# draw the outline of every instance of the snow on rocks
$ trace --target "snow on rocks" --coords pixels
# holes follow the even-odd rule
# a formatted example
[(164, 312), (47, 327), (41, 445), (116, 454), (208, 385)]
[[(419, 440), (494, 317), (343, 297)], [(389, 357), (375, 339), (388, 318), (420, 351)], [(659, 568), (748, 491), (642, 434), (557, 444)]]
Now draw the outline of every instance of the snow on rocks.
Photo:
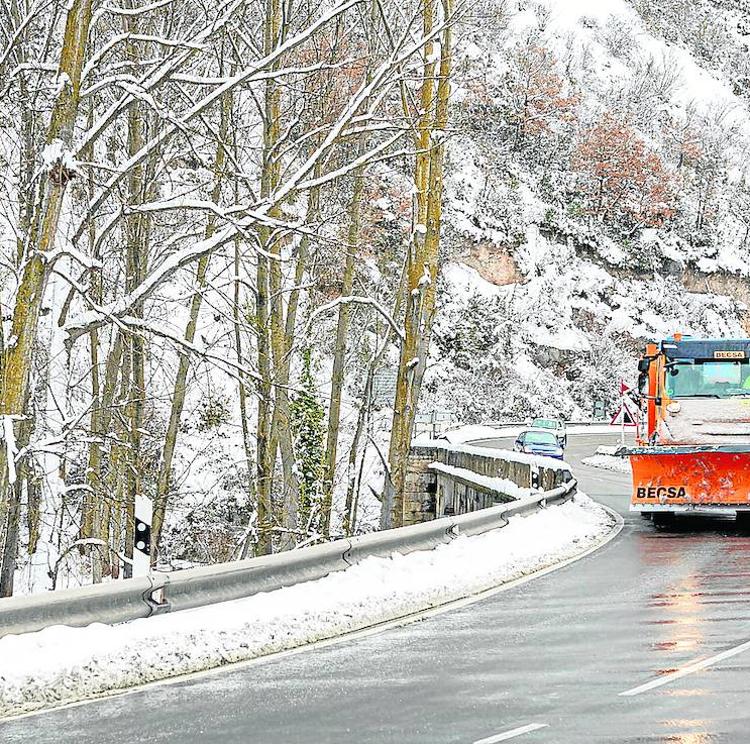
[(349, 569), (318, 580), (235, 601), (116, 626), (97, 624), (84, 628), (55, 626), (36, 633), (0, 638), (0, 717), (66, 704), (153, 681), (213, 668), (305, 645), (400, 618), (482, 592), (573, 557), (599, 543), (615, 526), (607, 510), (580, 493), (574, 500), (525, 517), (513, 517), (505, 528), (474, 537), (462, 537), (433, 550), (381, 558), (372, 557)]

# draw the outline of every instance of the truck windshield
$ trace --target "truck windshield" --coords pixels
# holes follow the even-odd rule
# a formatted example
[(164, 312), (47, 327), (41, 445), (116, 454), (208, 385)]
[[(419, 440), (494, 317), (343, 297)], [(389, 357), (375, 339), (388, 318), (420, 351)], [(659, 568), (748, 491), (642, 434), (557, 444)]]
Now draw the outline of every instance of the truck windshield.
[(750, 396), (750, 361), (678, 360), (666, 373), (666, 388), (670, 398), (710, 397), (723, 398), (746, 395)]

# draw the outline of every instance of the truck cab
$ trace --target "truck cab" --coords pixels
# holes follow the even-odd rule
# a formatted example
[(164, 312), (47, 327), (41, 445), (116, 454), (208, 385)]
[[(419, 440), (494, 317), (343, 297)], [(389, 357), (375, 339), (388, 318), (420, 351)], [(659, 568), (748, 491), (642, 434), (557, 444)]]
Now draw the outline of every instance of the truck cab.
[(622, 448), (621, 453), (630, 457), (633, 479), (631, 510), (669, 516), (682, 512), (737, 514), (740, 519), (750, 514), (750, 339), (699, 339), (676, 334), (666, 339), (648, 344), (638, 366), (641, 418), (635, 447)]

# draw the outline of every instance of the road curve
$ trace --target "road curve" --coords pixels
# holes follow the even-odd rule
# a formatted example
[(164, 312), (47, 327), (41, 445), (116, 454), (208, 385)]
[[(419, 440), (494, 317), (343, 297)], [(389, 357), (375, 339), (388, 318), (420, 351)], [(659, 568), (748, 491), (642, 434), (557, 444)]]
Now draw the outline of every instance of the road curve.
[(676, 532), (656, 532), (651, 523), (627, 512), (628, 477), (583, 466), (580, 461), (601, 442), (602, 436), (571, 437), (567, 454), (583, 490), (625, 516), (625, 527), (616, 540), (580, 561), (531, 582), (414, 625), (200, 677), (11, 722), (0, 724), (0, 742), (146, 743), (163, 742), (318, 744), (328, 743), (471, 744), (507, 741), (554, 744), (624, 743), (741, 744), (748, 741), (750, 677), (750, 642), (750, 537), (731, 522), (695, 521), (679, 523)]

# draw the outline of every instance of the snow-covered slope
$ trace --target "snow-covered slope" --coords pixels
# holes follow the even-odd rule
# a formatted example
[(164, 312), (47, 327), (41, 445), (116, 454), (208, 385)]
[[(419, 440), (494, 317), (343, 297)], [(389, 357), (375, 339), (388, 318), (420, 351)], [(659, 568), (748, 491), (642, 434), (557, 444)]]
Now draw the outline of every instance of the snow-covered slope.
[[(590, 415), (595, 399), (613, 405), (618, 377), (633, 381), (635, 356), (644, 339), (676, 332), (715, 336), (746, 336), (750, 194), (746, 182), (746, 153), (750, 145), (750, 108), (741, 80), (750, 67), (739, 2), (722, 2), (722, 10), (704, 15), (703, 3), (689, 3), (691, 13), (679, 15), (684, 2), (647, 0), (559, 0), (555, 2), (508, 4), (502, 24), (476, 23), (462, 47), (456, 109), (467, 134), (457, 134), (451, 142), (446, 267), (435, 353), (424, 408), (452, 408), (461, 420), (479, 421), (542, 411), (576, 417)], [(598, 208), (590, 163), (581, 164), (581, 148), (597, 136), (598, 152), (625, 142), (626, 156), (611, 163), (604, 191), (633, 164), (628, 158), (641, 146), (644, 154), (633, 176), (643, 182), (634, 189), (640, 202), (659, 201), (660, 216), (650, 218), (624, 204), (635, 192), (615, 193), (610, 211)], [(695, 14), (716, 46), (702, 54)], [(609, 121), (609, 139), (596, 128)], [(665, 190), (651, 188), (660, 177)]]

